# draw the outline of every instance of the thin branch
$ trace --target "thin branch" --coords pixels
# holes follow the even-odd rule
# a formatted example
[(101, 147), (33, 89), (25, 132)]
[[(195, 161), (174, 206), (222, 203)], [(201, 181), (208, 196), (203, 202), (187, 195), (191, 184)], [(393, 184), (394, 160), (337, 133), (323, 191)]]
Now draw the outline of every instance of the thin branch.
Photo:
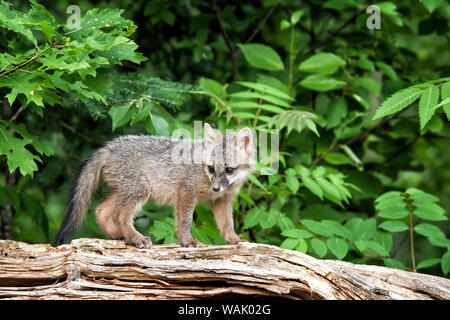
[(405, 199), (407, 203), (407, 208), (409, 212), (409, 228), (410, 242), (410, 246), (412, 263), (413, 271), (416, 272), (416, 267), (414, 251), (414, 246), (413, 227), (413, 213), (412, 206), (408, 198), (406, 196)]
[(314, 43), (310, 49), (307, 53), (307, 55), (311, 54), (312, 53), (322, 45), (327, 42), (332, 38), (342, 31), (344, 29), (352, 22), (356, 19), (357, 16), (365, 12), (365, 10), (361, 10), (354, 13), (354, 14), (350, 19), (346, 21), (338, 28), (329, 34), (328, 35), (328, 36), (321, 40)]
[(79, 132), (72, 126), (63, 121), (60, 117), (59, 119), (60, 123), (63, 127), (67, 129), (74, 134), (78, 135), (81, 138), (90, 143), (95, 145), (99, 145), (100, 144), (89, 137)]
[(223, 24), (223, 21), (217, 8), (213, 1), (211, 0), (211, 7), (217, 20), (220, 30), (220, 31), (224, 38), (226, 44), (230, 52), (230, 56), (232, 65), (232, 77), (234, 81), (237, 80), (238, 76), (237, 57), (237, 55), (235, 47), (230, 38)]
[(5, 70), (0, 73), (0, 77), (2, 76), (6, 76), (6, 74), (10, 73), (20, 68), (25, 66), (27, 64), (38, 58), (48, 50), (52, 48), (52, 46), (49, 46), (49, 47), (43, 50), (44, 51), (39, 51), (36, 55), (25, 61), (24, 62), (17, 65), (13, 68), (9, 70)]
[(385, 160), (385, 163), (387, 163), (394, 159), (398, 156), (402, 154), (411, 147), (415, 144), (419, 137), (420, 136), (416, 136), (412, 141), (404, 146), (398, 150)]
[(20, 113), (24, 110), (24, 106), (22, 105), (16, 112), (8, 121), (10, 122), (14, 122)]
[[(267, 12), (263, 19), (260, 22), (246, 41), (245, 44), (248, 44), (252, 42), (254, 38), (260, 31), (264, 25), (267, 21), (272, 15), (277, 6), (281, 3), (281, 0), (278, 0)], [(239, 56), (242, 52), (242, 50), (239, 50), (236, 55), (236, 57), (240, 57)]]

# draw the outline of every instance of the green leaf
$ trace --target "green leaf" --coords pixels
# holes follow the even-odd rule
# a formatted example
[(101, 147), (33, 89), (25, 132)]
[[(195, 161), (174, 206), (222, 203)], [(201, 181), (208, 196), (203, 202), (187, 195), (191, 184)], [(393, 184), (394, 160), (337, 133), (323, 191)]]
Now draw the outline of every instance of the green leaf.
[(442, 256), (441, 261), (441, 265), (443, 273), (446, 275), (450, 272), (450, 250), (449, 250)]
[(429, 206), (423, 206), (418, 208), (413, 211), (413, 214), (420, 218), (427, 220), (436, 221), (441, 221), (448, 220), (448, 219), (443, 213), (443, 209), (436, 205), (430, 202)]
[(375, 67), (374, 63), (370, 60), (364, 57), (360, 57), (356, 62), (356, 66), (357, 66), (362, 69), (370, 71), (375, 71)]
[(439, 97), (439, 88), (434, 86), (425, 89), (422, 94), (420, 98), (418, 111), (421, 129), (423, 129), (428, 122), (434, 114), (435, 110), (435, 106), (437, 105)]
[(321, 258), (325, 256), (327, 252), (327, 247), (324, 241), (315, 238), (311, 240), (311, 246), (316, 254)]
[(267, 190), (264, 186), (255, 176), (251, 175), (249, 175), (248, 180), (256, 185), (260, 188), (264, 190)]
[(303, 218), (307, 219), (311, 218), (313, 219), (322, 220), (322, 223), (325, 223), (325, 221), (332, 220), (341, 223), (346, 220), (344, 215), (333, 208), (328, 204), (315, 203), (306, 206), (301, 213)]
[(199, 79), (199, 84), (201, 88), (216, 95), (217, 96), (222, 99), (226, 99), (226, 92), (223, 87), (222, 84), (215, 80), (203, 77)]
[(299, 239), (299, 243), (298, 244), (295, 248), (295, 250), (303, 253), (306, 253), (308, 248), (307, 242), (303, 239)]
[(291, 23), (294, 25), (296, 25), (299, 21), (303, 15), (305, 10), (306, 9), (302, 9), (295, 11), (291, 16)]
[(333, 232), (327, 225), (323, 224), (320, 222), (309, 219), (303, 219), (299, 222), (303, 225), (308, 229), (315, 233), (316, 234), (328, 237), (333, 236)]
[(378, 243), (384, 247), (389, 253), (393, 246), (393, 236), (391, 233), (379, 230), (378, 229), (375, 235), (374, 240), (374, 241)]
[(281, 233), (283, 236), (291, 238), (307, 239), (313, 237), (313, 234), (306, 230), (302, 229), (294, 228), (295, 229), (286, 230)]
[(280, 130), (286, 127), (289, 134), (293, 130), (300, 132), (304, 129), (305, 125), (307, 127), (317, 135), (320, 136), (313, 121), (313, 120), (317, 120), (318, 116), (310, 112), (295, 110), (288, 110), (271, 118), (268, 125), (270, 128), (274, 126)]
[(253, 208), (250, 210), (245, 214), (244, 221), (243, 229), (245, 230), (249, 228), (253, 227), (259, 224), (260, 221), (263, 216), (262, 213), (263, 211), (259, 208)]
[(366, 248), (371, 250), (377, 254), (381, 256), (388, 256), (389, 254), (389, 252), (380, 244), (376, 242), (372, 241), (366, 241)]
[(343, 59), (336, 55), (332, 53), (326, 53), (322, 52), (312, 56), (306, 60), (301, 63), (298, 70), (305, 72), (310, 72), (326, 74), (331, 74), (335, 72), (339, 67), (347, 65)]
[(280, 57), (276, 51), (270, 47), (262, 44), (253, 43), (251, 44), (238, 44), (238, 46), (242, 51), (247, 62), (251, 65), (258, 68), (271, 71), (280, 71), (284, 70), (284, 64)]
[[(287, 108), (291, 108), (290, 104), (287, 103), (283, 100), (270, 94), (266, 93), (259, 92), (245, 91), (241, 91), (227, 95), (231, 98), (236, 98), (259, 99), (263, 100), (275, 105), (280, 106)], [(256, 103), (256, 109), (259, 105), (259, 103), (254, 102)]]
[(358, 3), (353, 0), (328, 0), (323, 6), (324, 8), (335, 9), (345, 9), (350, 7), (354, 7), (358, 6)]
[(117, 128), (123, 125), (129, 121), (131, 117), (126, 117), (130, 108), (132, 104), (132, 103), (127, 104), (118, 106), (114, 106), (110, 109), (108, 113), (110, 116), (112, 120), (112, 129), (113, 131)]
[(2, 1), (0, 4), (0, 27), (5, 29), (13, 31), (21, 34), (35, 45), (37, 45), (37, 41), (33, 35), (32, 30), (27, 25), (30, 21), (26, 14), (16, 10), (9, 9), (10, 3)]
[(280, 22), (280, 30), (284, 30), (289, 28), (291, 27), (291, 23), (288, 21), (284, 19)]
[(324, 159), (327, 163), (334, 165), (352, 165), (353, 163), (345, 154), (338, 152), (332, 152), (334, 153), (330, 153), (325, 156)]
[(328, 106), (327, 115), (326, 114), (327, 125), (327, 129), (337, 127), (346, 116), (347, 114), (347, 103), (345, 99), (343, 98), (337, 98), (339, 99), (332, 100)]
[(294, 194), (296, 194), (300, 186), (300, 184), (298, 180), (299, 179), (294, 176), (287, 176), (286, 178), (286, 182), (289, 188), (292, 192)]
[(422, 261), (417, 265), (417, 269), (423, 269), (431, 267), (440, 263), (441, 262), (441, 258), (430, 258), (432, 259), (427, 259)]
[(342, 199), (341, 196), (335, 187), (329, 181), (322, 177), (316, 177), (316, 179), (315, 180), (320, 187), (323, 191), (325, 197), (331, 201), (340, 204)]
[(426, 237), (437, 237), (444, 238), (445, 240), (445, 235), (441, 230), (440, 228), (434, 225), (427, 223), (423, 223), (419, 224), (414, 227), (414, 231), (419, 234)]
[(330, 251), (335, 255), (337, 259), (341, 260), (347, 255), (348, 251), (348, 244), (343, 240), (339, 238), (331, 238), (327, 239), (327, 245)]
[(35, 160), (41, 161), (39, 157), (35, 155), (26, 149), (26, 146), (32, 143), (32, 139), (26, 138), (22, 139), (14, 136), (15, 129), (11, 128), (8, 129), (4, 124), (0, 121), (0, 155), (4, 155), (7, 159), (7, 164), (11, 174), (17, 167), (22, 175), (30, 174), (33, 177), (33, 172), (38, 170)]
[(264, 229), (269, 229), (273, 227), (277, 224), (277, 214), (274, 213), (272, 209), (268, 212), (263, 212), (262, 215), (261, 219), (259, 221), (260, 226)]
[(338, 80), (330, 76), (323, 74), (315, 74), (305, 77), (300, 83), (300, 85), (308, 89), (318, 91), (327, 91), (339, 89), (344, 87), (345, 83), (344, 81)]
[(323, 200), (323, 192), (322, 190), (316, 182), (310, 178), (306, 176), (302, 176), (302, 181), (307, 189), (317, 196), (322, 200)]
[(403, 197), (401, 192), (397, 191), (390, 191), (388, 192), (387, 192), (378, 197), (375, 201), (376, 203), (380, 203), (384, 202), (389, 201), (389, 203), (393, 203), (394, 201), (398, 203), (400, 202), (400, 203), (404, 205), (403, 202)]
[(445, 82), (441, 87), (441, 96), (442, 102), (437, 105), (436, 108), (443, 106), (443, 109), (446, 115), (448, 120), (450, 121), (450, 80), (449, 82)]
[(368, 240), (372, 238), (375, 235), (376, 231), (376, 220), (372, 218), (373, 219), (369, 219), (362, 222), (357, 226), (353, 232), (353, 239), (364, 240)]
[(280, 247), (286, 249), (292, 250), (299, 245), (299, 244), (302, 239), (297, 239), (287, 238), (281, 243)]
[(1, 120), (0, 121), (0, 122), (7, 126), (13, 128), (16, 133), (21, 134), (22, 138), (31, 140), (31, 144), (36, 151), (40, 154), (49, 156), (53, 155), (53, 151), (50, 146), (46, 144), (41, 142), (39, 137), (37, 136), (31, 135), (26, 129), (25, 125), (23, 124), (19, 124), (17, 125), (7, 121)]
[(397, 80), (398, 78), (397, 74), (393, 68), (389, 65), (383, 62), (380, 61), (375, 63), (378, 68), (391, 79), (393, 80)]
[(424, 0), (426, 1), (421, 1), (421, 4), (431, 13), (436, 9), (442, 5), (445, 1), (446, 0)]
[(277, 219), (277, 223), (280, 228), (282, 231), (283, 232), (287, 230), (294, 229), (294, 224), (291, 219), (284, 215), (278, 215)]
[(352, 233), (346, 228), (336, 221), (332, 220), (323, 220), (322, 219), (321, 224), (325, 226), (335, 235), (344, 238), (348, 240), (352, 240)]
[(381, 90), (381, 86), (377, 83), (375, 79), (370, 77), (358, 77), (353, 80), (353, 84), (357, 85), (376, 95), (379, 95)]
[(403, 23), (400, 17), (398, 15), (400, 14), (396, 11), (397, 7), (394, 3), (393, 3), (389, 1), (386, 1), (382, 2), (378, 2), (377, 5), (379, 6), (381, 13), (386, 15), (395, 25), (399, 26), (403, 26)]
[(377, 110), (373, 118), (373, 119), (377, 119), (400, 111), (411, 104), (421, 96), (422, 90), (415, 88), (410, 88), (403, 91), (398, 92), (394, 93), (391, 97), (385, 100), (382, 104)]
[(410, 195), (411, 198), (417, 206), (421, 206), (420, 203), (423, 203), (424, 206), (427, 206), (429, 204), (426, 202), (435, 202), (439, 201), (439, 198), (431, 194), (425, 192), (419, 189), (413, 188), (408, 188), (405, 192)]
[(40, 72), (27, 73), (23, 72), (14, 72), (14, 73), (0, 77), (0, 87), (4, 87), (11, 88), (11, 92), (5, 95), (8, 101), (11, 106), (16, 99), (19, 94), (23, 94), (25, 96), (26, 100), (25, 106), (32, 102), (41, 107), (44, 107), (43, 100), (39, 92), (43, 89), (41, 85), (42, 81), (42, 78), (40, 78)]
[(245, 87), (250, 88), (263, 93), (268, 93), (274, 96), (284, 99), (292, 101), (296, 100), (290, 96), (286, 93), (278, 89), (272, 87), (265, 84), (256, 83), (244, 81), (238, 81), (234, 83), (241, 85)]
[(111, 63), (115, 64), (122, 65), (121, 60), (127, 60), (136, 63), (140, 63), (140, 62), (148, 60), (147, 58), (143, 56), (140, 52), (135, 51), (139, 46), (130, 40), (125, 44), (118, 45), (113, 47), (107, 51), (97, 51), (96, 55), (107, 58)]
[(401, 232), (409, 229), (408, 224), (407, 226), (404, 222), (398, 221), (385, 221), (379, 225), (380, 228), (390, 232)]
[(151, 120), (157, 134), (160, 135), (168, 136), (169, 134), (169, 125), (166, 120), (162, 117), (154, 114), (151, 114)]
[(351, 97), (361, 105), (366, 110), (368, 110), (370, 106), (368, 101), (359, 95), (354, 93), (349, 95)]
[(437, 236), (432, 236), (428, 238), (429, 242), (434, 246), (446, 248), (449, 248), (450, 246), (450, 240)]
[(362, 170), (363, 168), (363, 164), (361, 160), (353, 151), (348, 145), (344, 144), (343, 144), (341, 145), (340, 146), (342, 150), (343, 150), (353, 163), (359, 170)]
[(404, 205), (400, 206), (396, 204), (395, 204), (391, 206), (384, 207), (379, 211), (378, 216), (379, 217), (390, 219), (400, 219), (404, 218), (409, 215), (409, 212)]

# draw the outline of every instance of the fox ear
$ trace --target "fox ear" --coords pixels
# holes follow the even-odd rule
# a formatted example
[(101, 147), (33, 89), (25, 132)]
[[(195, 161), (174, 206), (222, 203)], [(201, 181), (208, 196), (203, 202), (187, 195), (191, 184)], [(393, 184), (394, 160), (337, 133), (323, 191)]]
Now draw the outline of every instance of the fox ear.
[(206, 143), (209, 144), (213, 143), (217, 140), (222, 137), (222, 133), (221, 132), (217, 130), (212, 128), (208, 123), (205, 123), (204, 128), (204, 135)]
[(247, 156), (253, 156), (254, 147), (253, 144), (253, 136), (252, 132), (250, 128), (247, 127), (242, 129), (237, 132), (234, 138), (234, 143), (237, 148), (245, 152)]

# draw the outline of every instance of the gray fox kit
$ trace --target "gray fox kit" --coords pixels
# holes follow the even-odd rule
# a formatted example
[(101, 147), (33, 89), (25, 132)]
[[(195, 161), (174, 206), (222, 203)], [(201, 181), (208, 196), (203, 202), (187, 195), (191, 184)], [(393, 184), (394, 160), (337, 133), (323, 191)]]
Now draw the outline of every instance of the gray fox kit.
[(97, 222), (109, 239), (121, 239), (139, 248), (149, 248), (152, 244), (150, 239), (137, 232), (133, 225), (134, 216), (150, 198), (160, 205), (171, 205), (175, 208), (176, 234), (183, 247), (194, 247), (201, 244), (191, 236), (193, 213), (196, 203), (200, 201), (210, 202), (217, 225), (226, 242), (234, 244), (242, 240), (235, 234), (232, 211), (232, 200), (255, 167), (255, 151), (252, 131), (247, 127), (236, 132), (223, 134), (206, 123), (204, 127), (205, 133), (204, 139), (200, 140), (179, 139), (144, 135), (126, 135), (114, 139), (95, 152), (83, 164), (74, 182), (72, 193), (63, 221), (54, 239), (56, 245), (67, 242), (72, 233), (80, 226), (85, 216), (90, 199), (102, 175), (112, 190), (106, 200), (97, 207), (95, 211)]

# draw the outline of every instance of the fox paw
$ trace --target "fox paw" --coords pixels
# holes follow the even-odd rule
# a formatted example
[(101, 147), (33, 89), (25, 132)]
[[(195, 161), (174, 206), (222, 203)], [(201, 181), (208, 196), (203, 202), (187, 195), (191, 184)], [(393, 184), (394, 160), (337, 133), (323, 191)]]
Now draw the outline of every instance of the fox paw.
[(191, 240), (183, 241), (181, 242), (181, 246), (184, 247), (201, 247), (205, 245), (199, 241), (195, 239), (189, 239)]
[(141, 237), (135, 237), (128, 242), (128, 244), (132, 245), (138, 248), (151, 248), (152, 244), (152, 243), (149, 237), (143, 236), (139, 236)]

